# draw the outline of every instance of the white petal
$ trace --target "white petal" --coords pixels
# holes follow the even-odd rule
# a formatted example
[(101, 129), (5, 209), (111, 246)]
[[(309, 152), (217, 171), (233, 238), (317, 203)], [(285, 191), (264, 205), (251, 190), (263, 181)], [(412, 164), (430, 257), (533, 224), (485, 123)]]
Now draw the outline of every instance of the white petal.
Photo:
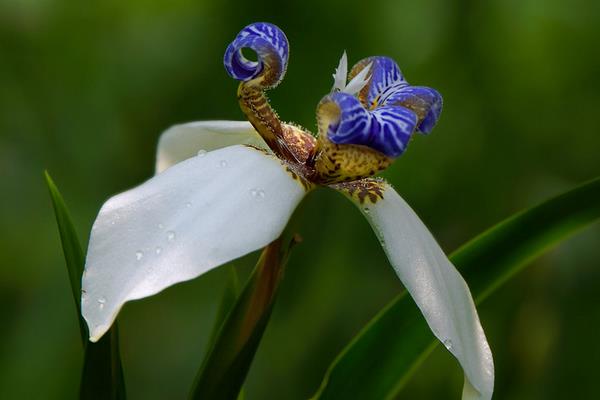
[(355, 95), (362, 90), (364, 86), (368, 84), (370, 77), (367, 77), (373, 63), (369, 63), (366, 67), (361, 70), (346, 86), (342, 91), (351, 95)]
[(123, 304), (127, 301), (152, 295), (176, 283), (192, 279), (222, 264), (265, 246), (280, 235), (293, 211), (305, 194), (305, 189), (292, 177), (275, 157), (249, 147), (239, 145), (221, 149), (183, 161), (135, 188), (111, 198), (103, 205), (92, 229), (83, 280), (82, 312), (90, 331), (90, 340), (97, 341), (109, 328)]
[(345, 51), (344, 52), (340, 59), (339, 64), (335, 71), (335, 74), (333, 74), (334, 81), (334, 85), (331, 91), (339, 91), (343, 90), (346, 85), (348, 68), (347, 55)]
[(161, 135), (158, 146), (156, 164), (156, 173), (160, 173), (167, 168), (188, 158), (196, 156), (200, 152), (206, 152), (237, 144), (248, 144), (262, 148), (268, 149), (267, 145), (249, 122), (245, 121), (199, 121), (172, 126)]
[(458, 360), (465, 372), (465, 386), (462, 399), (491, 399), (494, 382), (494, 370), (492, 354), (479, 320), (468, 286), (460, 274), (451, 263), (426, 227), (416, 214), (391, 186), (385, 183), (383, 198), (373, 204), (367, 202), (363, 205), (357, 200), (353, 198), (375, 231), (394, 269), (420, 309), (434, 334)]

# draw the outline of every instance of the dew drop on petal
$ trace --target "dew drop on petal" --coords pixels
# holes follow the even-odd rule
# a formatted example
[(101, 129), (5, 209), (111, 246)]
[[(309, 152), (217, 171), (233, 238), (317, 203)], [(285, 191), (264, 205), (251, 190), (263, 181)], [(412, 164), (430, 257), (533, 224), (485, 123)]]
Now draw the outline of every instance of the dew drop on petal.
[(200, 157), (204, 157), (207, 153), (207, 151), (203, 149), (201, 149), (197, 152), (197, 156)]
[(260, 201), (264, 199), (265, 197), (265, 191), (262, 189), (254, 188), (250, 190), (250, 194), (255, 200)]
[(220, 167), (223, 168), (227, 167), (228, 163), (226, 160), (221, 160), (219, 164)]
[(88, 298), (87, 297), (87, 293), (83, 288), (81, 291), (81, 302), (83, 303), (87, 302)]
[(444, 346), (449, 350), (452, 350), (453, 345), (451, 340), (449, 339), (447, 339), (443, 341)]
[(140, 261), (143, 257), (143, 252), (138, 250), (137, 252), (136, 250), (135, 256), (137, 261)]
[(169, 241), (173, 241), (175, 239), (176, 235), (174, 231), (168, 231), (167, 234), (167, 238)]
[(97, 299), (97, 301), (99, 305), (99, 309), (102, 310), (104, 308), (106, 301), (107, 300), (103, 297), (101, 297)]
[(155, 252), (157, 256), (158, 255), (161, 254), (162, 250), (162, 248), (158, 246), (155, 248)]
[(188, 208), (190, 208), (192, 205), (192, 203), (190, 202), (188, 202), (184, 205)]
[(165, 226), (161, 223), (160, 223), (157, 225), (158, 229), (161, 229), (161, 231), (164, 227)]

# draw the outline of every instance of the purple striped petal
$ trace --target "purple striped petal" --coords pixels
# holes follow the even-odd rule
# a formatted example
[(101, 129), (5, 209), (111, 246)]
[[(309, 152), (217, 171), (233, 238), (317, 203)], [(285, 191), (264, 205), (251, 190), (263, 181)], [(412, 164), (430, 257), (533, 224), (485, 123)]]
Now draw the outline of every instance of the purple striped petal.
[(408, 84), (394, 60), (388, 57), (378, 56), (366, 58), (358, 62), (353, 69), (353, 71), (372, 62), (371, 77), (368, 87), (362, 95), (362, 99), (365, 107), (372, 109), (383, 106), (395, 105), (403, 106), (415, 112), (419, 119), (417, 126), (417, 131), (423, 133), (430, 133), (439, 118), (442, 108), (442, 97), (436, 90), (426, 87), (415, 87)]
[(372, 107), (383, 104), (386, 98), (391, 95), (396, 91), (408, 85), (395, 61), (388, 57), (378, 56), (368, 58), (359, 62), (367, 64), (372, 62), (371, 75), (367, 97), (367, 106)]
[(369, 146), (391, 157), (397, 157), (403, 153), (406, 148), (417, 123), (417, 117), (415, 113), (405, 107), (399, 106), (382, 106), (370, 112), (373, 120), (371, 129), (372, 133), (372, 140)]
[(436, 90), (427, 87), (407, 86), (397, 91), (392, 95), (386, 99), (384, 104), (389, 105), (401, 105), (414, 111), (419, 117), (420, 122), (416, 130), (425, 134), (430, 133), (439, 118), (442, 108), (443, 101), (441, 95)]
[[(287, 68), (289, 53), (288, 41), (283, 31), (273, 24), (267, 23), (253, 23), (241, 30), (234, 40), (227, 48), (224, 57), (224, 65), (227, 72), (232, 78), (241, 81), (248, 81), (257, 78), (264, 73), (265, 78), (264, 86), (275, 86), (282, 80)], [(258, 61), (249, 61), (242, 53), (242, 48), (249, 48), (257, 54)]]
[(371, 111), (366, 110), (358, 99), (351, 95), (344, 93), (334, 93), (325, 97), (322, 102), (333, 102), (338, 106), (340, 114), (337, 122), (330, 125), (326, 136), (335, 144), (346, 144), (365, 145), (383, 153), (390, 157), (397, 157), (403, 153), (407, 146), (418, 120), (417, 115), (407, 108), (400, 106), (383, 106)]

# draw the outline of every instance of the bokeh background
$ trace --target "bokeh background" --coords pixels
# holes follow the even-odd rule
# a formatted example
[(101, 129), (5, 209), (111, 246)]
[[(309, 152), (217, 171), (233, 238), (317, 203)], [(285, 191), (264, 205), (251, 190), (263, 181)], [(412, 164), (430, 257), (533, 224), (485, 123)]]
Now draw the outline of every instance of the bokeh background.
[[(392, 55), (411, 83), (436, 87), (445, 97), (445, 110), (433, 135), (418, 138), (386, 174), (449, 251), (503, 218), (600, 174), (600, 51), (600, 2), (579, 0), (404, 1), (392, 0), (305, 0), (300, 2), (211, 0), (111, 0), (84, 2), (61, 0), (0, 0), (0, 351), (0, 399), (76, 399), (82, 357), (74, 308), (52, 210), (42, 173), (47, 168), (64, 194), (84, 243), (99, 207), (110, 195), (136, 185), (152, 175), (156, 140), (163, 129), (175, 123), (205, 119), (243, 119), (235, 98), (236, 85), (222, 68), (223, 49), (245, 24), (262, 20), (276, 23), (286, 32), (292, 47), (287, 79), (269, 96), (282, 117), (313, 129), (315, 104), (331, 89), (332, 73), (344, 48), (352, 62), (369, 55)], [(332, 359), (372, 315), (402, 289), (369, 227), (354, 207), (338, 194), (323, 189), (308, 198), (300, 232), (306, 240), (294, 252), (271, 321), (247, 380), (247, 399), (304, 399), (313, 394)], [(478, 307), (497, 363), (496, 399), (541, 399), (592, 398), (598, 387), (600, 316), (600, 228), (596, 226), (574, 237), (540, 259)], [(129, 395), (133, 399), (184, 399), (203, 356), (225, 275), (218, 269), (197, 280), (175, 286), (154, 297), (127, 305), (121, 315), (122, 352)], [(418, 371), (399, 398), (459, 399), (462, 382), (462, 371), (448, 353), (438, 348)], [(254, 254), (234, 263), (246, 274), (256, 258)]]

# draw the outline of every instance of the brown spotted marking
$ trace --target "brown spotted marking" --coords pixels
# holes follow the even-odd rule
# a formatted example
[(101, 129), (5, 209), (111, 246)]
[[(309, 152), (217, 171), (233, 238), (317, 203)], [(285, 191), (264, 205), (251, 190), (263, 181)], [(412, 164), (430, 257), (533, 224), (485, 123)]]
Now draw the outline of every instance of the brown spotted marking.
[(330, 186), (333, 188), (343, 192), (352, 198), (358, 200), (361, 205), (367, 203), (376, 204), (379, 200), (383, 200), (385, 188), (385, 180), (378, 178), (365, 178), (357, 181), (337, 183)]
[(262, 90), (254, 86), (248, 86), (244, 82), (239, 85), (238, 92), (238, 99), (242, 110), (246, 115), (248, 119), (272, 150), (279, 154), (280, 146), (279, 139), (283, 136), (283, 130), (278, 117), (275, 112), (271, 107), (266, 96)]
[(316, 140), (310, 132), (303, 128), (292, 124), (282, 124), (283, 130), (283, 136), (290, 150), (298, 161), (305, 164), (308, 159), (314, 152), (317, 144)]
[(301, 184), (305, 191), (308, 192), (315, 188), (315, 185), (311, 182), (306, 179), (300, 174), (294, 171), (294, 169), (288, 164), (281, 160), (282, 166), (286, 167), (285, 168), (287, 173), (296, 181), (300, 184)]

